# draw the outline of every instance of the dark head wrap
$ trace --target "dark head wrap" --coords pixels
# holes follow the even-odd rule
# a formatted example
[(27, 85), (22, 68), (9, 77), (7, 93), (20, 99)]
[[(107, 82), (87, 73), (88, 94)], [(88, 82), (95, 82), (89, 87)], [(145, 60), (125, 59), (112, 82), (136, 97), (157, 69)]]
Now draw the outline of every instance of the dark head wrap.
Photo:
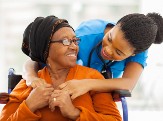
[(45, 18), (43, 17), (38, 17), (33, 21), (35, 22), (30, 23), (25, 30), (23, 36), (22, 51), (27, 55), (33, 60), (39, 62), (47, 63), (46, 62), (49, 52), (49, 48), (50, 42), (54, 33), (58, 30), (63, 27), (71, 27), (73, 29), (69, 24), (67, 20), (63, 19), (59, 19), (58, 17), (53, 16), (49, 16)]

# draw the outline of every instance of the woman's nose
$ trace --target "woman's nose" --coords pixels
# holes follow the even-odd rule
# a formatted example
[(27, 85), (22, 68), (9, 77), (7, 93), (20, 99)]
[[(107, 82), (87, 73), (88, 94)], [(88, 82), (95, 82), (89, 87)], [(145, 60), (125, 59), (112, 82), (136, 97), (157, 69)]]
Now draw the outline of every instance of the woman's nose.
[(78, 46), (79, 45), (76, 45), (73, 41), (69, 46), (70, 49), (77, 50)]

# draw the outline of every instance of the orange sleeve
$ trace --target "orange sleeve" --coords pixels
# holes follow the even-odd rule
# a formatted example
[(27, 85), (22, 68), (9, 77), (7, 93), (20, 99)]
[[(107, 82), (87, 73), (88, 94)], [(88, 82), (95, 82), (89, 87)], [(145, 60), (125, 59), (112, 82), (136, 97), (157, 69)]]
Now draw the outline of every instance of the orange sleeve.
[[(122, 118), (116, 104), (113, 100), (112, 95), (109, 93), (104, 93), (91, 91), (90, 94), (92, 99), (93, 105), (93, 107), (95, 111), (90, 111), (84, 107), (78, 106), (77, 108), (81, 110), (80, 117), (76, 120), (79, 121), (84, 121), (82, 120), (87, 121), (122, 121)], [(92, 78), (99, 79), (103, 79), (103, 76), (97, 71), (91, 71), (93, 72), (89, 71), (91, 72), (89, 73), (91, 77)]]
[(117, 108), (116, 104), (112, 99), (112, 95), (111, 97), (110, 93), (97, 93), (92, 95), (92, 99), (94, 106), (94, 108), (96, 112), (92, 112), (85, 108), (80, 106), (76, 107), (79, 108), (81, 110), (80, 117), (76, 120), (79, 121), (84, 121), (82, 120), (87, 121), (122, 121), (122, 119), (120, 115), (120, 113)]
[(25, 86), (25, 81), (21, 81), (16, 87), (11, 94), (10, 100), (4, 107), (1, 113), (0, 120), (1, 121), (21, 121), (25, 120), (25, 119), (29, 121), (29, 120), (32, 121), (37, 121), (41, 118), (41, 114), (37, 111), (36, 113), (31, 112), (27, 106), (25, 102), (26, 101), (23, 101), (29, 93), (30, 88), (25, 88), (28, 86)]

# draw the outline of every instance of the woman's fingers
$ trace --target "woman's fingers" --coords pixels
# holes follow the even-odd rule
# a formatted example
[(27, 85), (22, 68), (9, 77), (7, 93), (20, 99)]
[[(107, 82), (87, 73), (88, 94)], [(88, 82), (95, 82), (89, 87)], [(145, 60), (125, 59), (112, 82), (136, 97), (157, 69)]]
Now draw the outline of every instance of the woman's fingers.
[(35, 88), (39, 86), (46, 85), (47, 84), (44, 79), (38, 78), (36, 78), (36, 79), (32, 81), (31, 86), (33, 88)]
[(55, 106), (56, 106), (60, 105), (57, 103), (57, 99), (60, 95), (61, 94), (61, 90), (53, 90), (53, 91), (49, 100), (49, 107), (53, 113), (54, 109), (55, 111)]
[(33, 89), (37, 87), (36, 84), (37, 83), (31, 83), (31, 85), (30, 85)]
[(55, 107), (60, 105), (59, 100), (58, 102), (57, 98), (51, 98), (51, 100), (49, 102), (49, 107), (53, 113), (54, 109), (55, 111)]
[(62, 106), (66, 104), (67, 102), (68, 97), (70, 101), (70, 99), (69, 92), (66, 90), (54, 90), (49, 100), (49, 109), (50, 107), (51, 111), (54, 111), (56, 106), (62, 108)]
[(55, 90), (51, 96), (51, 98), (49, 100), (49, 107), (53, 113), (53, 111), (54, 111), (56, 106), (61, 108), (63, 103), (64, 98), (67, 98), (64, 96), (67, 96), (65, 95), (69, 93), (64, 91), (59, 90)]
[(59, 85), (59, 89), (62, 89), (66, 87), (67, 86), (67, 82), (64, 82), (66, 83), (61, 83), (63, 84)]
[(53, 94), (58, 94), (62, 92), (62, 90), (55, 90), (54, 89)]
[(80, 96), (80, 92), (79, 94), (77, 91), (73, 91), (75, 92), (70, 93), (70, 96), (72, 100), (73, 100), (79, 96)]

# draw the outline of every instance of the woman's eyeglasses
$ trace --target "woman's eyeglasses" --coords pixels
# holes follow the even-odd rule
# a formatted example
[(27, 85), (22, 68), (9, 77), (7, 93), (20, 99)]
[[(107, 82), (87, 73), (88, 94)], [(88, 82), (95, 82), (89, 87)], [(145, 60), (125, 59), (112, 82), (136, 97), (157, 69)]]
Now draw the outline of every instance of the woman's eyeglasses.
[(80, 42), (80, 38), (74, 38), (70, 40), (69, 39), (65, 39), (56, 41), (55, 40), (51, 40), (51, 43), (57, 43), (55, 42), (60, 43), (61, 43), (66, 46), (68, 46), (72, 44), (72, 42), (76, 45), (78, 45)]

